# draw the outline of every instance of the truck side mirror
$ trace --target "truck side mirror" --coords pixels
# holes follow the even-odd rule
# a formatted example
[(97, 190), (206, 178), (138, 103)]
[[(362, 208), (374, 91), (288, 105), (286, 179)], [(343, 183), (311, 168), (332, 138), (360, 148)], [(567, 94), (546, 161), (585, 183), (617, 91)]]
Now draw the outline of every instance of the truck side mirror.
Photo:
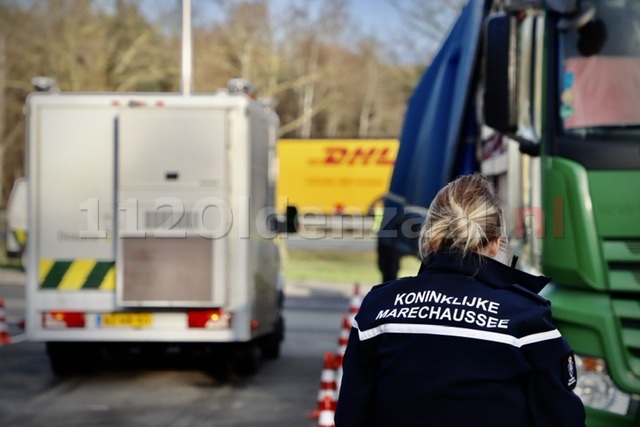
[(587, 57), (598, 54), (604, 47), (607, 40), (607, 30), (603, 20), (597, 19), (590, 22), (578, 30), (578, 34), (579, 36), (577, 44), (577, 50), (582, 56)]
[(484, 123), (490, 127), (505, 134), (513, 134), (517, 129), (518, 122), (517, 105), (518, 100), (517, 85), (516, 50), (517, 46), (515, 18), (503, 12), (488, 15), (484, 27), (484, 43), (485, 57), (483, 67), (484, 82), (483, 109)]
[(594, 20), (596, 13), (596, 9), (594, 5), (590, 4), (584, 4), (581, 1), (579, 10), (569, 16), (564, 16), (558, 23), (558, 29), (561, 31), (578, 31)]
[(289, 206), (289, 204), (286, 208), (285, 227), (287, 233), (297, 233), (299, 225), (298, 210), (296, 206)]

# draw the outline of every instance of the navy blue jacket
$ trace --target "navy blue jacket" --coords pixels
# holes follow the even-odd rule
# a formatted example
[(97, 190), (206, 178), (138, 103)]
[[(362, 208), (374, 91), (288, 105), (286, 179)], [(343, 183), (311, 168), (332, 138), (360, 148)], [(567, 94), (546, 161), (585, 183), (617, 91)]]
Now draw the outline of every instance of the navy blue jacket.
[(355, 318), (343, 362), (343, 374), (335, 420), (336, 427), (394, 427), (431, 426), (518, 427), (522, 426), (561, 427), (585, 426), (585, 414), (582, 402), (572, 391), (577, 380), (573, 352), (551, 321), (550, 302), (537, 294), (550, 281), (545, 276), (534, 276), (474, 253), (463, 258), (456, 253), (438, 252), (429, 255), (421, 272), (415, 277), (403, 278), (374, 287), (366, 296)]

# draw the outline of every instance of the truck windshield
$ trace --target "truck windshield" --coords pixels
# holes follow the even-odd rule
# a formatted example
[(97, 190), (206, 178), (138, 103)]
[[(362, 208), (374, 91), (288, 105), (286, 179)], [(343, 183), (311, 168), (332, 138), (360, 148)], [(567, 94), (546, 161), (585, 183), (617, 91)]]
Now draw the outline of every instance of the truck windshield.
[(594, 20), (580, 30), (561, 34), (560, 57), (560, 88), (559, 111), (565, 132), (582, 136), (595, 135), (640, 135), (640, 0), (601, 0), (595, 3), (597, 12)]

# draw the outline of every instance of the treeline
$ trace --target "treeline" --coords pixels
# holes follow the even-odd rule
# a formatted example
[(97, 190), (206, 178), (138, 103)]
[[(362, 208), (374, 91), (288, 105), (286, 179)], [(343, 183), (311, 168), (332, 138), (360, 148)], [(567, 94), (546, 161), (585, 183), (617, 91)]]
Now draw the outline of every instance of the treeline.
[[(292, 1), (275, 13), (276, 2), (267, 0), (192, 0), (193, 32), (193, 92), (211, 92), (224, 87), (229, 79), (239, 77), (247, 78), (257, 89), (257, 97), (275, 99), (281, 122), (281, 137), (312, 138), (357, 137), (369, 138), (398, 136), (406, 102), (427, 61), (409, 63), (395, 51), (391, 37), (372, 37), (357, 32), (348, 11), (349, 0)], [(181, 82), (181, 0), (0, 0), (0, 147), (2, 155), (2, 204), (6, 201), (14, 179), (24, 175), (24, 104), (26, 96), (32, 91), (31, 79), (36, 76), (54, 77), (61, 91), (179, 91)]]

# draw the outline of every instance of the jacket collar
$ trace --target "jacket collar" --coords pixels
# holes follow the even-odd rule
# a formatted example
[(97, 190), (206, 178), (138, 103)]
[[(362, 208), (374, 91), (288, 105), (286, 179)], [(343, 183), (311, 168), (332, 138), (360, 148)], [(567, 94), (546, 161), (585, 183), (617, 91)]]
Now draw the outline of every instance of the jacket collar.
[(544, 276), (535, 276), (512, 267), (507, 266), (500, 262), (488, 257), (475, 253), (471, 253), (464, 256), (456, 252), (441, 251), (429, 254), (420, 269), (420, 274), (444, 271), (462, 274), (470, 276), (490, 286), (498, 288), (507, 288), (517, 284), (537, 294), (551, 281), (551, 278)]

